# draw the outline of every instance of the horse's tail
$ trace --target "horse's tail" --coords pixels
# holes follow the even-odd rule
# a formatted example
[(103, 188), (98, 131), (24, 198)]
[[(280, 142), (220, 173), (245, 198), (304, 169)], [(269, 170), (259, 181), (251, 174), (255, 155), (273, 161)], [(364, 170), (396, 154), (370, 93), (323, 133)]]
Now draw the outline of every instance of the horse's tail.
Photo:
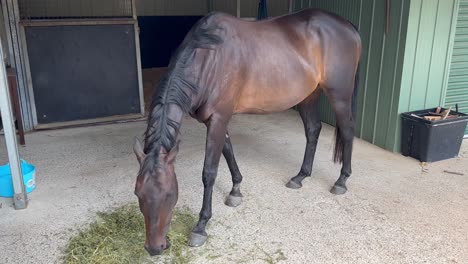
[[(335, 163), (342, 163), (343, 161), (344, 142), (340, 134), (340, 129), (338, 125), (336, 125), (335, 134), (335, 144), (334, 155), (333, 159)], [(353, 92), (351, 104), (352, 118), (351, 122), (355, 123), (357, 111), (357, 99), (359, 82), (360, 64), (361, 63), (358, 63), (356, 72), (355, 77), (354, 89)]]
[(355, 76), (355, 80), (353, 93), (352, 98), (352, 115), (353, 121), (354, 123), (356, 119), (357, 109), (357, 100), (360, 77), (360, 63), (358, 63)]

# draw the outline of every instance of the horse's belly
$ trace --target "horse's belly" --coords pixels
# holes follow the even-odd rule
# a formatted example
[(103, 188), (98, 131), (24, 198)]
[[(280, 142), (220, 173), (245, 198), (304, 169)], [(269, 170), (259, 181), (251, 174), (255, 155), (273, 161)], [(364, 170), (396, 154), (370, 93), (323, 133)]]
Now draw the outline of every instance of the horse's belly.
[(301, 102), (312, 93), (315, 88), (311, 85), (302, 85), (298, 87), (286, 85), (280, 88), (263, 87), (259, 86), (253, 87), (246, 87), (238, 99), (236, 104), (235, 113), (244, 113), (257, 114), (279, 112), (287, 110)]
[(284, 111), (296, 105), (301, 102), (306, 98), (316, 89), (319, 78), (318, 66), (316, 64), (316, 60), (302, 57), (291, 50), (281, 51), (276, 52), (274, 56), (270, 54), (271, 50), (265, 49), (269, 51), (260, 50), (256, 53), (255, 64), (251, 64), (245, 63), (247, 73), (243, 81), (240, 94), (237, 99), (235, 112), (240, 113), (267, 113)]

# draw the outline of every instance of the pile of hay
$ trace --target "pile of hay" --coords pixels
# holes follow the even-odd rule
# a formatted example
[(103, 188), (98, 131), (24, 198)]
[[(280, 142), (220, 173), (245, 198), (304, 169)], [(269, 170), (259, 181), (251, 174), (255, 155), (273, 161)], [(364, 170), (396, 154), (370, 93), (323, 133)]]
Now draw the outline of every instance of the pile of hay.
[(175, 209), (170, 231), (168, 235), (171, 246), (162, 256), (157, 256), (150, 258), (144, 249), (145, 233), (144, 219), (139, 210), (137, 205), (132, 204), (120, 207), (110, 212), (98, 213), (98, 219), (87, 227), (79, 232), (76, 236), (71, 238), (65, 251), (64, 262), (72, 264), (97, 263), (103, 264), (112, 263), (146, 263), (150, 262), (181, 263), (188, 263), (191, 255), (188, 249), (187, 239), (192, 229), (196, 222), (195, 216), (187, 209)]

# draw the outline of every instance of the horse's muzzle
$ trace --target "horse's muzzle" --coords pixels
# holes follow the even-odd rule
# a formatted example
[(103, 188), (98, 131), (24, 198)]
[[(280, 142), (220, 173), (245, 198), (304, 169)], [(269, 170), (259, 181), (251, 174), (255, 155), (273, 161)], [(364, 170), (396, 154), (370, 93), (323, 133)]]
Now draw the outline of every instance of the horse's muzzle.
[(170, 246), (169, 240), (168, 242), (167, 240), (165, 247), (163, 246), (162, 245), (158, 247), (154, 247), (154, 248), (147, 245), (144, 246), (145, 250), (149, 253), (150, 256), (161, 255), (163, 251), (169, 248)]
[(152, 248), (148, 246), (145, 245), (145, 249), (149, 254), (151, 256), (160, 255), (163, 251), (163, 249), (161, 248)]

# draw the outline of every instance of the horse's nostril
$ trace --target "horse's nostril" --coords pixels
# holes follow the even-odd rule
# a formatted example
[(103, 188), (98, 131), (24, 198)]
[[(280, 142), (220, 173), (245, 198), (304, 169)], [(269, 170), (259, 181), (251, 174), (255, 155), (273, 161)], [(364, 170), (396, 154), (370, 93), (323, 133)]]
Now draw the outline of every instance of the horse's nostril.
[(150, 255), (151, 256), (160, 255), (162, 251), (162, 250), (157, 249), (159, 248), (152, 248), (146, 245), (144, 247), (146, 250)]

